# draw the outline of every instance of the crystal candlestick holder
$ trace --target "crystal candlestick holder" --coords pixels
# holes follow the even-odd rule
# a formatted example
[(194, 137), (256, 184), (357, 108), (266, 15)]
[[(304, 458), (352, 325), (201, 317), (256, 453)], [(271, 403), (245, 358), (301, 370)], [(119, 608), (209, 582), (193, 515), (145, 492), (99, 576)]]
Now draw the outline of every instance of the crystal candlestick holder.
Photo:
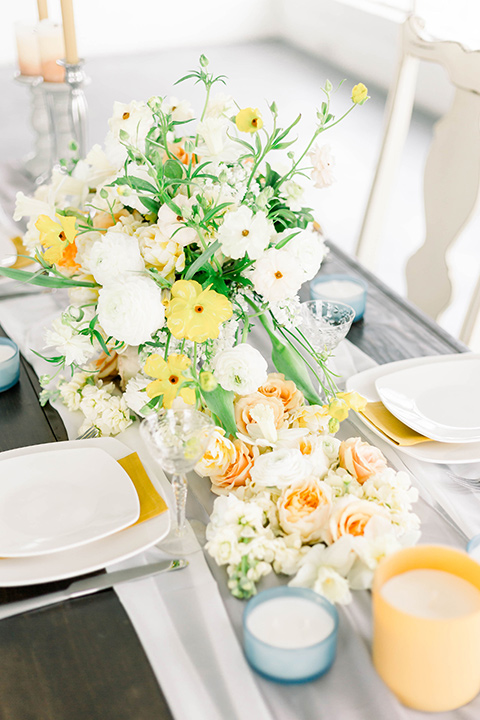
[(49, 117), (43, 85), (43, 80), (41, 76), (31, 76), (18, 73), (14, 75), (15, 81), (29, 90), (30, 98), (30, 120), (34, 135), (34, 150), (23, 159), (23, 170), (27, 177), (39, 185), (49, 176), (51, 157), (51, 133)]

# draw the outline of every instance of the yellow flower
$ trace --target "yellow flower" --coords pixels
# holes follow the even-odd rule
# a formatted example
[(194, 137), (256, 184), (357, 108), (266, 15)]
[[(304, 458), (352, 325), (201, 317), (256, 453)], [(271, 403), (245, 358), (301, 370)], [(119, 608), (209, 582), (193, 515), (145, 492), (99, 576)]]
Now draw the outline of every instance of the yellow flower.
[(199, 283), (193, 280), (177, 280), (171, 288), (171, 299), (166, 309), (167, 325), (173, 336), (178, 339), (186, 339), (201, 343), (208, 339), (216, 339), (219, 334), (219, 328), (221, 324), (232, 317), (233, 312), (231, 303), (225, 296), (208, 288), (203, 290)]
[(258, 131), (263, 127), (263, 121), (258, 109), (249, 107), (240, 110), (236, 116), (235, 121), (239, 131), (252, 133)]
[(148, 358), (145, 364), (144, 369), (145, 373), (156, 379), (147, 386), (146, 391), (149, 398), (153, 398), (163, 395), (163, 406), (167, 409), (171, 408), (174, 399), (179, 394), (187, 404), (195, 404), (195, 392), (193, 388), (189, 387), (182, 387), (187, 379), (183, 373), (191, 364), (190, 359), (184, 355), (171, 354), (166, 362), (159, 354), (152, 354)]
[(329, 403), (328, 410), (329, 414), (334, 418), (341, 422), (347, 418), (349, 412), (349, 408), (345, 400), (336, 398)]
[(352, 92), (352, 100), (354, 104), (362, 105), (369, 99), (367, 87), (363, 83), (359, 83), (353, 87)]
[[(76, 231), (75, 226), (76, 221), (75, 217), (56, 215), (58, 222), (53, 221), (51, 218), (45, 215), (40, 215), (35, 224), (40, 234), (40, 242), (44, 249), (44, 257), (46, 261), (52, 264), (60, 264), (69, 245), (75, 246)], [(71, 248), (68, 254), (71, 255)]]
[(363, 411), (368, 401), (362, 396), (357, 392), (354, 391), (350, 392), (337, 392), (337, 398), (343, 400), (347, 403), (348, 407), (356, 412), (360, 412)]

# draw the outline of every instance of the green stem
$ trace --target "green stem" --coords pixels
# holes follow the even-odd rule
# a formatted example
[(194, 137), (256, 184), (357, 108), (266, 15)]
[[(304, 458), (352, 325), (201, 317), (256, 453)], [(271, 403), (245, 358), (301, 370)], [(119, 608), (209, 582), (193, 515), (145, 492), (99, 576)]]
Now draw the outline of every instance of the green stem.
[(168, 333), (167, 340), (165, 345), (164, 358), (166, 362), (168, 358), (168, 352), (171, 339), (171, 335), (172, 334)]

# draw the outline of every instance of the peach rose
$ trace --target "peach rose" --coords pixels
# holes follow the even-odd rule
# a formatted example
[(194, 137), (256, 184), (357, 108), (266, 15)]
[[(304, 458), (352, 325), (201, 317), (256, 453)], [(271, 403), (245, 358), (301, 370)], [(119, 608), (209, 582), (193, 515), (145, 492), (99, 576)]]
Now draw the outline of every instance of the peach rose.
[(328, 411), (328, 407), (316, 405), (304, 405), (289, 413), (289, 426), (297, 428), (306, 428), (313, 433), (321, 433), (327, 431), (330, 418)]
[(112, 214), (108, 212), (100, 211), (96, 213), (93, 219), (93, 227), (97, 229), (107, 229), (112, 227), (119, 221), (121, 217), (128, 217), (129, 215), (127, 210), (122, 209), (118, 213), (117, 211), (112, 218)]
[(262, 406), (273, 413), (272, 417), (274, 425), (277, 429), (282, 426), (284, 419), (284, 407), (282, 401), (276, 397), (267, 397), (259, 392), (255, 392), (238, 399), (235, 405), (235, 418), (238, 430), (245, 435), (250, 435), (249, 426), (258, 425), (255, 415), (255, 409)]
[(254, 459), (248, 446), (237, 438), (233, 442), (235, 453), (233, 460), (222, 473), (212, 474), (210, 478), (215, 492), (215, 487), (229, 490), (233, 488), (245, 485), (250, 476), (250, 471), (254, 463)]
[(361, 485), (372, 476), (385, 470), (387, 466), (387, 461), (383, 454), (379, 449), (364, 442), (359, 438), (351, 438), (341, 443), (339, 450), (339, 465), (355, 477)]
[(285, 412), (296, 409), (304, 403), (304, 397), (293, 381), (285, 380), (285, 376), (280, 373), (270, 373), (267, 378), (267, 382), (257, 389), (259, 392), (267, 397), (275, 397), (281, 400), (284, 406)]
[(210, 439), (207, 449), (195, 468), (196, 472), (202, 477), (211, 476), (214, 474), (221, 475), (226, 472), (236, 458), (237, 452), (233, 442), (225, 437), (225, 432), (221, 427), (216, 427)]
[(328, 485), (312, 477), (308, 477), (291, 485), (283, 491), (277, 503), (280, 525), (285, 532), (289, 534), (295, 533), (300, 535), (303, 542), (308, 543), (317, 541), (321, 538), (323, 529), (328, 521), (332, 505), (332, 490)]
[(337, 502), (330, 517), (327, 536), (323, 538), (329, 544), (336, 541), (341, 537), (345, 535), (358, 536), (364, 536), (367, 525), (374, 516), (390, 519), (388, 513), (385, 509), (373, 502), (356, 498), (351, 496), (345, 496)]

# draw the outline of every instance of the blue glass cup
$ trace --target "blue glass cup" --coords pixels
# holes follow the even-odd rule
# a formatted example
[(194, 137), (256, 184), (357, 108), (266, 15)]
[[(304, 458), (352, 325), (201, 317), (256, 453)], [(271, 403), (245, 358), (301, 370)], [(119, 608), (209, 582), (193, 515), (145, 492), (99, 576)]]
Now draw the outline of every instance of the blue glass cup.
[[(20, 371), (20, 359), (18, 346), (11, 339), (0, 337), (0, 392), (5, 391), (14, 386), (19, 381)], [(5, 352), (4, 348), (6, 348), (8, 353), (6, 359), (2, 360), (2, 357)]]
[[(262, 591), (248, 602), (244, 612), (243, 623), (244, 651), (249, 664), (262, 676), (273, 681), (286, 684), (305, 683), (321, 676), (329, 670), (335, 658), (338, 629), (338, 614), (336, 608), (327, 600), (310, 589), (284, 586)], [(253, 633), (249, 626), (249, 615), (263, 603), (271, 603), (271, 613), (275, 613), (275, 605), (271, 602), (279, 598), (298, 598), (313, 603), (331, 618), (332, 628), (326, 637), (318, 642), (298, 647), (281, 647), (266, 642)]]
[[(310, 290), (312, 299), (336, 301), (346, 303), (354, 309), (355, 315), (353, 322), (359, 321), (364, 315), (366, 305), (367, 291), (368, 285), (363, 279), (345, 274), (332, 274), (317, 276), (310, 284)], [(356, 285), (356, 289), (352, 286)]]

